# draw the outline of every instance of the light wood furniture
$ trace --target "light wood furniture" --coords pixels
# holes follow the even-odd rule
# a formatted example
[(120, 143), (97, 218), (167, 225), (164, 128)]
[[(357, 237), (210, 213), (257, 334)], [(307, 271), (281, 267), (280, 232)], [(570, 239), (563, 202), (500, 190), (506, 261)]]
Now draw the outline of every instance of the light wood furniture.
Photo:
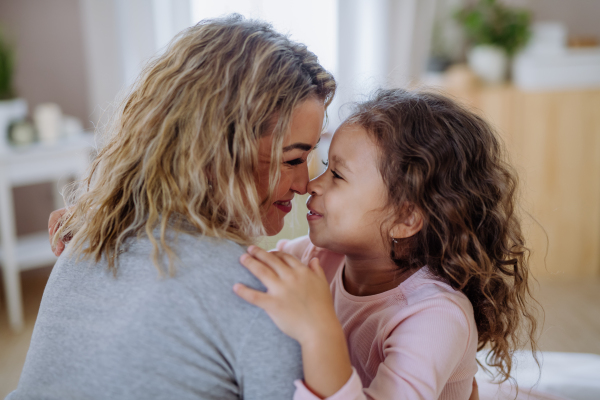
[[(8, 149), (0, 153), (0, 234), (1, 238), (0, 261), (2, 268), (9, 323), (12, 331), (20, 331), (23, 326), (23, 314), (21, 292), (20, 271), (54, 263), (56, 259), (50, 248), (47, 231), (20, 238), (16, 238), (12, 187), (21, 186), (50, 181), (58, 182), (57, 187), (63, 179), (80, 176), (87, 167), (92, 146), (92, 135), (82, 134), (77, 136), (62, 140), (52, 145), (47, 145), (39, 143), (25, 149)], [(58, 194), (55, 198), (55, 204), (57, 208), (63, 207), (62, 199)]]
[(473, 85), (469, 87), (444, 87), (445, 91), (475, 110), (493, 124), (506, 143), (509, 155), (520, 176), (522, 210), (528, 245), (532, 249), (531, 264), (535, 275), (559, 278), (569, 276), (589, 277), (600, 276), (600, 90), (548, 92), (524, 92), (510, 85), (491, 87)]

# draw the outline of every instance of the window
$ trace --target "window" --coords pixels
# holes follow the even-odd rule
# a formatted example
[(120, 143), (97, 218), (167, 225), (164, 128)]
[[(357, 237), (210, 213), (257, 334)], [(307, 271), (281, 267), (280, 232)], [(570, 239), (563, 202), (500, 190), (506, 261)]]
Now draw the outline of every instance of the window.
[(305, 44), (318, 57), (321, 64), (328, 70), (335, 75), (337, 71), (337, 35), (338, 31), (337, 20), (337, 0), (312, 0), (292, 1), (270, 0), (222, 0), (218, 1), (204, 0), (192, 0), (192, 16), (194, 24), (202, 19), (218, 17), (231, 13), (238, 13), (248, 18), (255, 18), (264, 20), (272, 24), (277, 31), (290, 35), (291, 39)]

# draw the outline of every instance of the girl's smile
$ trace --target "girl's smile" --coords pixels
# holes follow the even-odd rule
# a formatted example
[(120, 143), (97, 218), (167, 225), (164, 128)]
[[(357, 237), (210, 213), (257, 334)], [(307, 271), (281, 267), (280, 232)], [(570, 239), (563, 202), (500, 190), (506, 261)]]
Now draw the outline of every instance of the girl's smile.
[(334, 135), (329, 151), (329, 159), (327, 170), (317, 178), (309, 182), (307, 189), (311, 195), (307, 202), (308, 211), (307, 218), (309, 224), (311, 241), (317, 246), (327, 248), (345, 254), (351, 254), (357, 251), (371, 253), (386, 253), (382, 243), (381, 226), (387, 215), (385, 211), (387, 198), (386, 187), (377, 168), (378, 152), (376, 145), (365, 130), (360, 127), (351, 125), (342, 125)]
[(309, 210), (308, 214), (307, 215), (307, 220), (310, 221), (314, 221), (319, 219), (323, 217), (322, 214), (319, 213), (312, 209), (311, 208), (309, 202), (307, 202), (307, 207)]

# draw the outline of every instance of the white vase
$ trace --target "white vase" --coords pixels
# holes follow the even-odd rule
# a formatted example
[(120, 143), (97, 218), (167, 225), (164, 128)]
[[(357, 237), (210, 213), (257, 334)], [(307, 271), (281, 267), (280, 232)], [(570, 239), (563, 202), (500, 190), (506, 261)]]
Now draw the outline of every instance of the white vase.
[(60, 106), (55, 103), (44, 103), (37, 105), (33, 113), (33, 119), (37, 129), (39, 138), (42, 143), (52, 144), (58, 139), (62, 132), (62, 112)]
[(469, 66), (477, 76), (487, 83), (492, 84), (498, 84), (504, 82), (507, 76), (508, 64), (508, 57), (506, 51), (498, 46), (490, 45), (476, 45), (468, 52), (467, 57)]
[(15, 121), (20, 120), (26, 117), (28, 109), (26, 99), (17, 98), (19, 99), (6, 100), (0, 101), (0, 153), (8, 151), (11, 148), (8, 140), (8, 129), (11, 123)]

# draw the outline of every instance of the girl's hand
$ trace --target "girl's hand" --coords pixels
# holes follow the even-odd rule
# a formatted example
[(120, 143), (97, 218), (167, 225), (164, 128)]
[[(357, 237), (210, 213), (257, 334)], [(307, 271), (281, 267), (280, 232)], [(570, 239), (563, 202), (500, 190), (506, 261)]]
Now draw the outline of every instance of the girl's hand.
[(51, 213), (49, 218), (48, 225), (50, 245), (51, 245), (52, 251), (57, 257), (64, 251), (65, 246), (65, 242), (59, 241), (54, 247), (52, 244), (52, 238), (60, 226), (60, 220), (65, 213), (67, 212), (67, 208), (61, 208), (63, 209), (56, 210)]
[(291, 255), (281, 252), (268, 252), (255, 246), (250, 246), (247, 254), (242, 255), (240, 261), (247, 268), (268, 288), (266, 293), (251, 289), (241, 284), (234, 285), (234, 291), (245, 300), (263, 309), (283, 332), (298, 341), (302, 348), (302, 357), (305, 383), (313, 392), (322, 398), (329, 397), (341, 389), (353, 374), (344, 333), (335, 313), (329, 286), (317, 259), (312, 259), (307, 266)]
[(291, 255), (281, 252), (268, 252), (256, 246), (250, 246), (247, 254), (241, 255), (240, 262), (247, 268), (268, 288), (266, 293), (251, 289), (241, 284), (234, 285), (234, 290), (241, 298), (265, 310), (277, 326), (285, 333), (298, 341), (301, 345), (308, 344), (324, 336), (328, 336), (333, 332), (337, 335), (341, 330), (341, 326), (336, 316), (328, 283), (317, 259), (312, 259), (307, 266)]

